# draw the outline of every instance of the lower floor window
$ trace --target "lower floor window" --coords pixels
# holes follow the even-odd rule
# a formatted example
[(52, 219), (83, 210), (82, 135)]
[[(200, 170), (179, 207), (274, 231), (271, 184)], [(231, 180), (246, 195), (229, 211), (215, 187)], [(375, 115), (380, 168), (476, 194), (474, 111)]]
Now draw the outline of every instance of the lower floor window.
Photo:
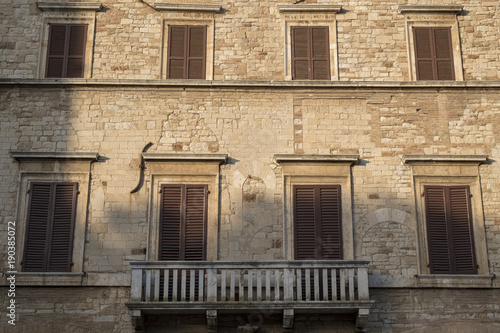
[(477, 274), (477, 267), (475, 259), (472, 220), (470, 197), (470, 191), (468, 186), (425, 186), (426, 223), (430, 265), (430, 270), (431, 274)]
[(70, 272), (72, 265), (73, 239), (75, 225), (76, 205), (78, 184), (71, 182), (34, 182), (30, 184), (28, 213), (26, 231), (26, 237), (23, 264), (23, 270), (29, 272)]

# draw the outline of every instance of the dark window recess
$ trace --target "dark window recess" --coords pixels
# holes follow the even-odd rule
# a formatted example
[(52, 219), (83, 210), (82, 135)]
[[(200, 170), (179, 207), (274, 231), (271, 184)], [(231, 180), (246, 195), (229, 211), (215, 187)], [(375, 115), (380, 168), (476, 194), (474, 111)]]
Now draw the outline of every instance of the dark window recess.
[(47, 78), (83, 78), (84, 74), (85, 51), (87, 32), (87, 25), (79, 24), (50, 24), (47, 58), (46, 75)]
[(291, 27), (292, 43), (292, 79), (297, 80), (330, 80), (329, 36), (328, 27)]
[(341, 220), (341, 189), (339, 185), (297, 185), (293, 187), (295, 238), (295, 259), (298, 260), (324, 259), (335, 260), (343, 258), (343, 253)]
[(413, 28), (415, 48), (416, 69), (417, 73), (417, 80), (454, 80), (455, 76), (453, 62), (453, 52), (451, 36), (451, 28), (447, 27), (417, 27)]
[(206, 47), (206, 26), (169, 26), (169, 35), (167, 63), (167, 79), (205, 79)]
[(32, 183), (30, 187), (30, 196), (26, 229), (26, 239), (24, 251), (23, 266), (23, 270), (27, 272), (70, 272), (72, 264), (73, 239), (76, 209), (77, 183)]
[(182, 185), (162, 185), (161, 192), (160, 226), (159, 245), (159, 260), (205, 260), (206, 256), (206, 241), (207, 185)]
[(429, 250), (430, 268), (431, 274), (477, 274), (477, 268), (475, 260), (469, 186), (425, 186), (425, 195), (428, 245)]

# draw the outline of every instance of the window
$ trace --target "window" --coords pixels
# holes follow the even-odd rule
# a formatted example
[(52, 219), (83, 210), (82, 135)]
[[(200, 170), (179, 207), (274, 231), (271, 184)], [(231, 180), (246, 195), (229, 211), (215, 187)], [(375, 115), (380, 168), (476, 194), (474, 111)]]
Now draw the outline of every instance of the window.
[(329, 44), (328, 27), (296, 27), (291, 27), (292, 43), (292, 79), (297, 80), (330, 80), (329, 55)]
[(73, 237), (75, 222), (77, 187), (77, 183), (31, 183), (29, 194), (30, 198), (29, 203), (25, 246), (23, 262), (23, 271), (30, 272), (70, 272), (72, 264)]
[(454, 80), (453, 56), (452, 52), (451, 33), (451, 28), (443, 27), (413, 27), (417, 80)]
[(47, 55), (46, 78), (82, 78), (84, 75), (85, 51), (87, 29), (87, 25), (81, 24), (50, 24), (49, 33), (49, 38)]
[(175, 185), (166, 184), (161, 186), (161, 197), (159, 241), (159, 260), (206, 260), (206, 233), (207, 205), (208, 185)]
[(206, 26), (169, 26), (168, 33), (168, 37), (169, 43), (168, 47), (167, 76), (170, 79), (205, 79), (206, 47), (206, 42), (207, 30)]
[(430, 267), (431, 274), (476, 274), (477, 270), (475, 261), (470, 198), (470, 191), (468, 186), (425, 186), (426, 221)]
[(294, 206), (295, 260), (326, 259), (334, 260), (343, 258), (342, 243), (342, 235), (341, 200), (340, 185), (293, 185)]
[(409, 76), (410, 80), (452, 80), (463, 81), (462, 57), (461, 53), (459, 29), (457, 15), (462, 13), (463, 6), (458, 5), (404, 5), (399, 7), (399, 12), (405, 15), (406, 25), (406, 33), (408, 52)]
[(37, 6), (43, 13), (42, 38), (38, 76), (48, 78), (90, 78), (92, 74), (92, 57), (95, 32), (96, 12), (102, 9), (102, 3), (64, 2), (36, 2)]

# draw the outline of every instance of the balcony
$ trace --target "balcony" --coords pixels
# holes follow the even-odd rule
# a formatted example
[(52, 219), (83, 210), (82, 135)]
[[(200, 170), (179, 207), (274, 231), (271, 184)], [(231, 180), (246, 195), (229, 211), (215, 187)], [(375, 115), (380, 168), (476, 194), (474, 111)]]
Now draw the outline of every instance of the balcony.
[(285, 331), (293, 327), (294, 314), (306, 312), (319, 313), (356, 313), (356, 330), (363, 331), (372, 302), (369, 298), (368, 279), (368, 261), (336, 261), (322, 260), (320, 261), (265, 261), (259, 262), (193, 261), (171, 262), (131, 262), (132, 272), (130, 301), (128, 304), (136, 330), (142, 330), (144, 314), (173, 313), (206, 313), (209, 332), (217, 332), (217, 314), (224, 312), (243, 312), (252, 310), (279, 311), (283, 313), (283, 327)]

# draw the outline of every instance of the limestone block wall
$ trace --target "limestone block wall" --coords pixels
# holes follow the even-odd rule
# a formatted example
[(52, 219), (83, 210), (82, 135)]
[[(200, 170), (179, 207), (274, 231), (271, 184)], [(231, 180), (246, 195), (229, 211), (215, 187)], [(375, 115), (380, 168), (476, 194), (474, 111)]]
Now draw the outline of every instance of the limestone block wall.
[[(216, 2), (224, 8), (217, 13), (157, 11), (154, 7), (159, 1), (138, 1), (128, 0), (105, 2), (102, 9), (95, 13), (95, 29), (91, 78), (148, 79), (156, 80), (164, 79), (165, 56), (164, 41), (165, 22), (212, 22), (214, 26), (213, 45), (209, 50), (214, 59), (211, 68), (214, 80), (284, 80), (286, 75), (285, 32), (285, 22), (325, 20), (336, 22), (337, 30), (336, 61), (332, 62), (338, 72), (338, 79), (342, 81), (410, 81), (408, 45), (405, 15), (398, 11), (401, 5), (458, 5), (453, 1), (418, 1), (414, 0), (390, 2), (380, 0), (370, 1), (351, 1), (342, 4), (343, 10), (339, 13), (287, 14), (279, 11), (278, 5), (291, 4), (285, 1), (232, 1)], [(37, 8), (35, 0), (18, 0), (1, 5), (0, 46), (0, 78), (39, 78), (42, 45), (41, 40), (44, 14)], [(459, 29), (461, 58), (455, 62), (462, 65), (464, 81), (500, 80), (500, 69), (498, 60), (499, 50), (497, 35), (500, 9), (496, 1), (465, 0), (458, 4), (464, 6), (464, 11), (455, 18)], [(169, 1), (175, 4), (189, 3), (210, 4), (214, 2), (198, 0), (188, 1)], [(302, 4), (337, 4), (331, 1), (307, 0)]]

